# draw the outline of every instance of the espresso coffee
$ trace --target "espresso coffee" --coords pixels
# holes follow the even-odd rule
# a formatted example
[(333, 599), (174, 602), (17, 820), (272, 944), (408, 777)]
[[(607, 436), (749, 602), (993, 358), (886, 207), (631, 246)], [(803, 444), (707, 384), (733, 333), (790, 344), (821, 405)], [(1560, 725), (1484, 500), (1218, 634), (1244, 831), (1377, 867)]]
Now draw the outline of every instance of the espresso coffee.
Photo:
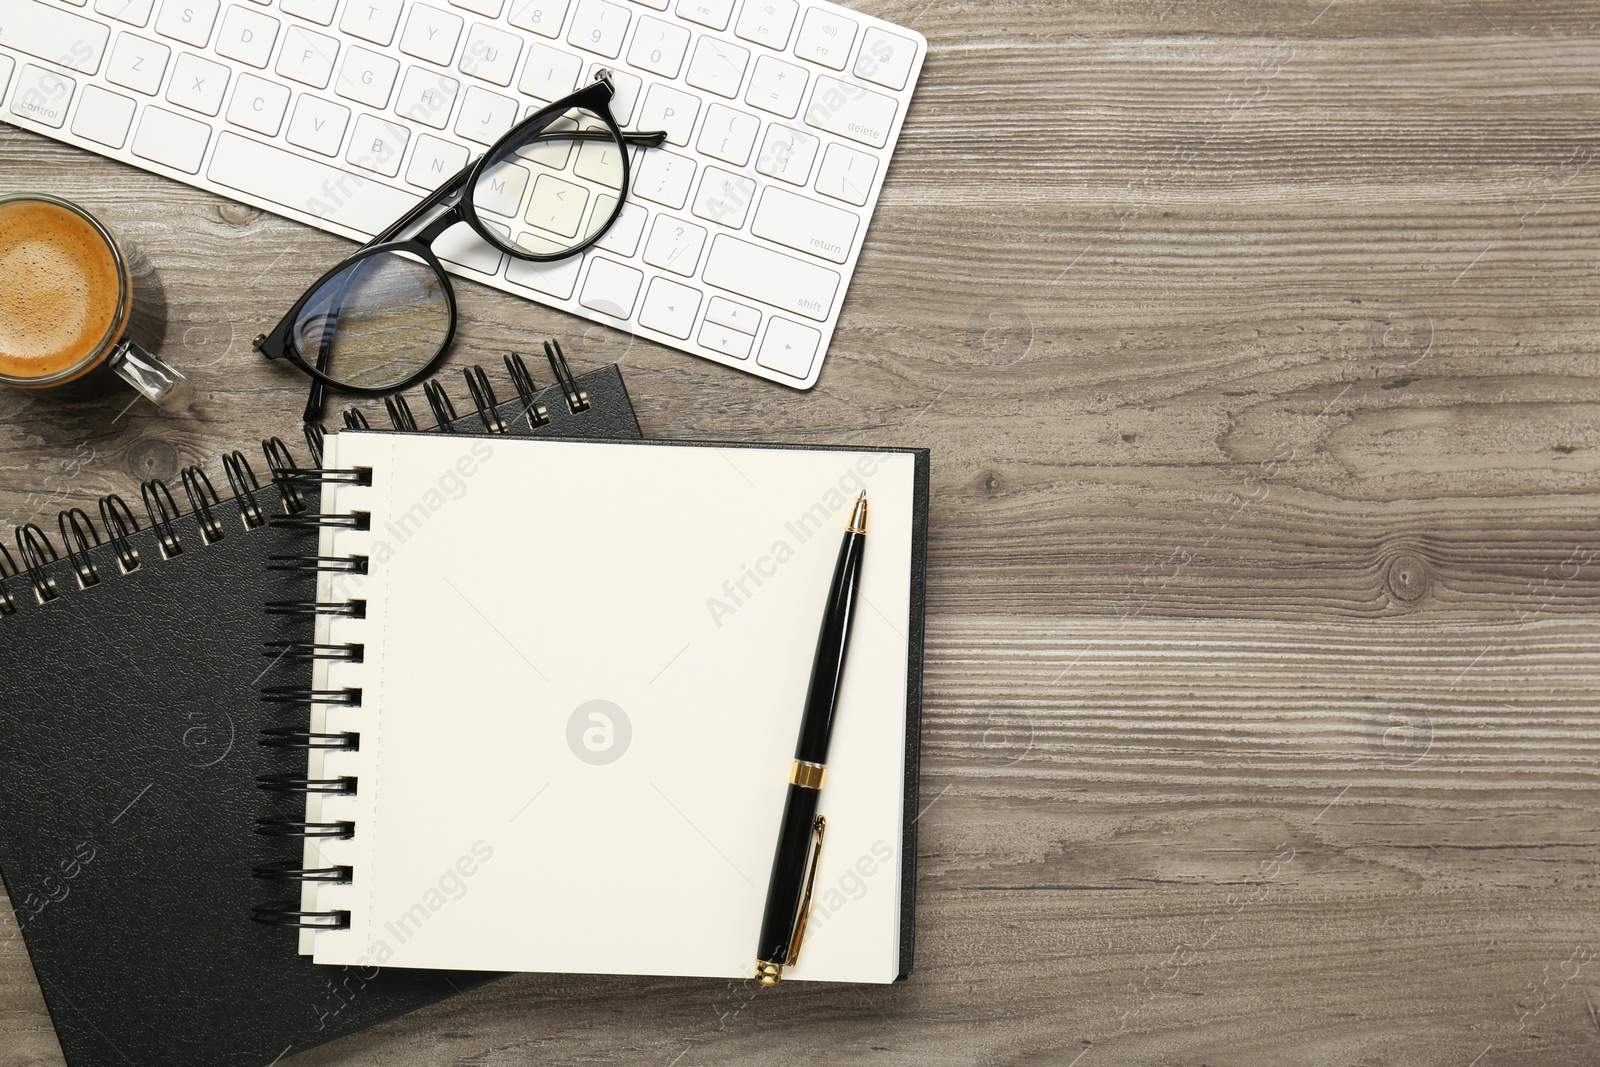
[(69, 208), (43, 200), (17, 199), (0, 204), (0, 375), (20, 385), (29, 381), (64, 380), (61, 376), (93, 369), (120, 335), (127, 314), (126, 283), (119, 258), (108, 240), (95, 225)]

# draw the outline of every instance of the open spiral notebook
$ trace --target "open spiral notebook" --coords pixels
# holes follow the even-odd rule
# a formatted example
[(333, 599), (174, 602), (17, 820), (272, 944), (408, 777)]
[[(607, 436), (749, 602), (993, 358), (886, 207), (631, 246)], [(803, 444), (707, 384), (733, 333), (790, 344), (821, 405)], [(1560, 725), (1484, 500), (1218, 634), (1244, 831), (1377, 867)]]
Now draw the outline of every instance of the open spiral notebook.
[(312, 686), (329, 698), (316, 706), (311, 730), (360, 742), (310, 753), (305, 868), (330, 874), (305, 886), (302, 911), (334, 928), (302, 932), (302, 950), (322, 964), (749, 977), (811, 657), (850, 502), (865, 488), (873, 507), (860, 600), (821, 806), (829, 828), (819, 861), (811, 926), (791, 978), (888, 983), (910, 971), (928, 460), (927, 451), (660, 442), (574, 442), (344, 431), (327, 439), (325, 511), (360, 518), (321, 531), (319, 601), (360, 604), (359, 616), (322, 619)]

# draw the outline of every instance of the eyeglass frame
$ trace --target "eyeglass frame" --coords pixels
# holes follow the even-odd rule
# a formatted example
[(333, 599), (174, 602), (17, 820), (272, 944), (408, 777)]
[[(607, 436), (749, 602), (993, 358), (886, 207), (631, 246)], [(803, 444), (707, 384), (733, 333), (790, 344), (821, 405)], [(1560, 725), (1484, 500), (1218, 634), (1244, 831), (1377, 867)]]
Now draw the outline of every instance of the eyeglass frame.
[[(620, 216), (626, 200), (631, 174), (628, 146), (659, 147), (666, 141), (666, 131), (625, 133), (616, 122), (610, 106), (615, 93), (609, 71), (601, 69), (594, 82), (534, 112), (510, 128), (476, 160), (469, 163), (388, 227), (327, 271), (308, 287), (270, 333), (256, 336), (251, 345), (268, 360), (285, 359), (312, 378), (311, 392), (303, 418), (309, 423), (320, 420), (326, 389), (366, 396), (385, 395), (407, 387), (431, 374), (454, 340), (458, 316), (457, 303), (449, 275), (431, 248), (434, 241), (452, 226), (464, 221), (491, 246), (524, 262), (551, 262), (582, 253), (602, 238)], [(479, 218), (472, 194), (483, 171), (504, 145), (542, 121), (547, 126), (565, 112), (577, 108), (586, 110), (603, 120), (614, 142), (621, 145), (622, 182), (611, 216), (580, 243), (556, 253), (535, 253), (512, 249)], [(293, 338), (294, 327), (308, 302), (332, 279), (363, 259), (402, 251), (416, 256), (432, 269), (441, 282), (449, 314), (449, 325), (436, 354), (404, 381), (382, 386), (358, 386), (336, 380), (301, 354)], [(460, 198), (406, 240), (395, 240), (455, 194)], [(323, 364), (327, 357), (327, 338), (316, 363)], [(587, 130), (572, 130), (574, 140), (583, 140)]]

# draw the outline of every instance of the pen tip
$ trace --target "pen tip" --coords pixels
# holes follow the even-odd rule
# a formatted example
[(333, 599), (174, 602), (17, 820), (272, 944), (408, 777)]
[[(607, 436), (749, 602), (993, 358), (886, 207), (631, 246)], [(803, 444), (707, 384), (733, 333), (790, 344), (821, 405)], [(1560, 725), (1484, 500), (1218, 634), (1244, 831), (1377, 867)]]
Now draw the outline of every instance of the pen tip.
[(846, 533), (860, 534), (864, 535), (867, 530), (867, 518), (868, 504), (864, 490), (854, 504)]

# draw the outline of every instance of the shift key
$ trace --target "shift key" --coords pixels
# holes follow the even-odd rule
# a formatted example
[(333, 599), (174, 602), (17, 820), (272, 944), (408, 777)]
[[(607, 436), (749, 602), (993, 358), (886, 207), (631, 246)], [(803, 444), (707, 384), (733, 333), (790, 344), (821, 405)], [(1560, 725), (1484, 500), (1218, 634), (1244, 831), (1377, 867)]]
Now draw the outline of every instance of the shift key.
[(841, 277), (830, 269), (724, 234), (716, 237), (701, 277), (706, 283), (818, 321), (827, 321)]
[(0, 0), (0, 44), (81, 73), (96, 74), (101, 64), (110, 32), (104, 24), (31, 0)]

